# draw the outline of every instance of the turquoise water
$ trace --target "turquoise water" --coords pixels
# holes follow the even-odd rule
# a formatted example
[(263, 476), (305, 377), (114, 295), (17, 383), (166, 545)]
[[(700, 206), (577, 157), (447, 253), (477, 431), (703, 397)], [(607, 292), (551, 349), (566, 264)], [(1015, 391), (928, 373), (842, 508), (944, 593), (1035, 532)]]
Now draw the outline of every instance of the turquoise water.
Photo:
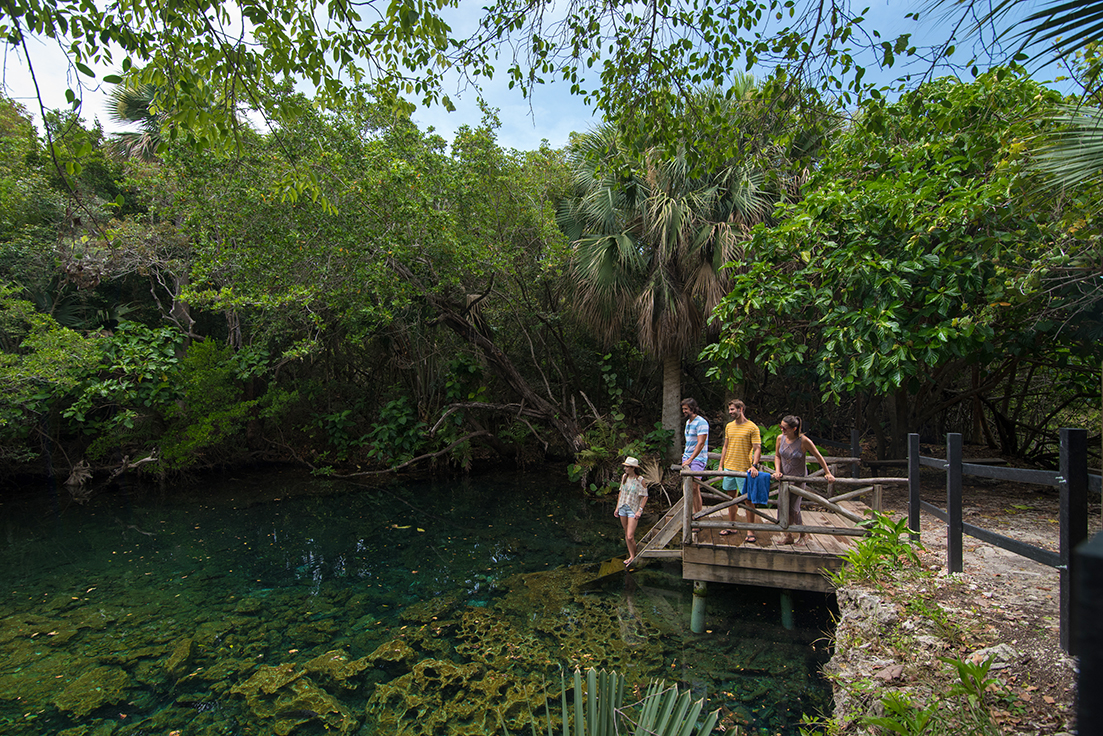
[(817, 671), (829, 655), (823, 637), (831, 623), (823, 596), (797, 596), (796, 630), (781, 629), (778, 591), (712, 585), (706, 635), (688, 632), (691, 590), (674, 563), (656, 564), (594, 583), (600, 561), (623, 554), (621, 531), (609, 505), (589, 502), (574, 487), (548, 473), (501, 474), (444, 482), (410, 482), (369, 489), (286, 470), (157, 490), (130, 484), (83, 505), (36, 488), (0, 507), (0, 734), (122, 735), (127, 734), (438, 734), (531, 733), (529, 722), (558, 691), (560, 666), (614, 668), (642, 687), (656, 677), (690, 687), (730, 724), (741, 724), (755, 733), (794, 733), (801, 714), (827, 711), (831, 692)]

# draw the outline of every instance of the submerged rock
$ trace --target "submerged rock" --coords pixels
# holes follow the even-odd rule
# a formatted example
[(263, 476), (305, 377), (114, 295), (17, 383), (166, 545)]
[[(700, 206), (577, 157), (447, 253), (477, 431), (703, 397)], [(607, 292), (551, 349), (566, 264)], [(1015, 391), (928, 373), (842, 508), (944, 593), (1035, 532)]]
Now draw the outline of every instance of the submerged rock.
[(232, 694), (242, 695), (248, 701), (263, 694), (272, 694), (285, 685), (297, 679), (305, 674), (305, 670), (299, 666), (292, 663), (287, 663), (277, 666), (262, 665), (248, 680), (235, 686), (231, 690)]
[(343, 734), (355, 733), (359, 726), (359, 722), (343, 704), (314, 683), (307, 676), (294, 681), (281, 690), (273, 706), (273, 731), (279, 736), (286, 736), (300, 726), (317, 722), (328, 732)]
[(486, 734), (528, 729), (534, 712), (544, 712), (547, 700), (542, 685), (524, 677), (490, 670), (477, 663), (458, 664), (452, 661), (427, 659), (417, 663), (410, 673), (390, 682), (378, 684), (367, 706), (367, 714), (378, 733), (400, 733), (410, 736), (482, 736)]
[(126, 701), (126, 689), (130, 684), (130, 676), (122, 669), (101, 666), (91, 669), (66, 687), (64, 691), (54, 699), (54, 704), (61, 710), (70, 712), (77, 717), (83, 717), (101, 706)]
[(246, 681), (232, 688), (231, 693), (245, 697), (246, 706), (256, 718), (270, 724), (271, 731), (279, 736), (287, 736), (301, 726), (318, 723), (327, 731), (342, 734), (354, 733), (360, 724), (350, 710), (306, 675), (307, 668), (289, 663), (278, 666), (263, 666)]
[(172, 652), (165, 662), (165, 671), (174, 679), (178, 679), (184, 675), (192, 662), (195, 650), (194, 640), (189, 637), (180, 639), (174, 647)]
[(348, 656), (342, 651), (329, 651), (310, 660), (303, 665), (307, 673), (327, 684), (353, 690), (357, 687), (357, 682), (349, 682), (350, 678), (354, 678), (365, 670), (372, 666), (367, 657), (354, 660), (349, 660)]

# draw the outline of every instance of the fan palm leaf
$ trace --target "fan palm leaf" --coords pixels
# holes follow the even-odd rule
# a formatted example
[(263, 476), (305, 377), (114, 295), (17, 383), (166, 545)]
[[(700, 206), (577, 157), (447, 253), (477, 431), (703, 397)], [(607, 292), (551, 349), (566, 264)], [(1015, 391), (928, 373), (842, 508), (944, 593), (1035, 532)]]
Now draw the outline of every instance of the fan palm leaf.
[(1051, 176), (1050, 181), (1053, 186), (1062, 187), (1083, 183), (1103, 182), (1103, 108), (1085, 105), (1079, 106), (1067, 105), (1051, 119), (1062, 127), (1042, 139), (1042, 145), (1036, 150), (1035, 167)]
[(135, 86), (117, 85), (110, 93), (107, 115), (110, 120), (121, 125), (137, 125), (141, 130), (116, 133), (109, 143), (110, 148), (126, 157), (146, 161), (155, 160), (157, 151), (162, 141), (161, 132), (163, 114), (156, 112), (158, 93), (155, 85), (144, 84)]
[[(573, 140), (569, 158), (576, 194), (559, 205), (558, 223), (573, 245), (577, 314), (603, 339), (614, 342), (634, 320), (638, 345), (663, 363), (664, 388), (663, 427), (671, 430), (677, 425), (680, 378), (678, 367), (681, 357), (701, 343), (707, 316), (726, 293), (729, 279), (723, 267), (741, 255), (741, 243), (755, 224), (769, 219), (778, 200), (789, 193), (772, 182), (783, 177), (766, 172), (763, 167), (787, 167), (782, 148), (764, 138), (764, 131), (774, 133), (793, 122), (756, 98), (752, 78), (746, 77), (729, 91), (704, 90), (687, 101), (686, 115), (698, 109), (725, 109), (732, 119), (724, 134), (738, 141), (739, 156), (708, 171), (699, 170), (700, 157), (688, 145), (672, 153), (656, 148), (636, 152), (623, 142), (615, 127), (607, 124)], [(703, 134), (695, 145), (704, 145), (713, 131)]]

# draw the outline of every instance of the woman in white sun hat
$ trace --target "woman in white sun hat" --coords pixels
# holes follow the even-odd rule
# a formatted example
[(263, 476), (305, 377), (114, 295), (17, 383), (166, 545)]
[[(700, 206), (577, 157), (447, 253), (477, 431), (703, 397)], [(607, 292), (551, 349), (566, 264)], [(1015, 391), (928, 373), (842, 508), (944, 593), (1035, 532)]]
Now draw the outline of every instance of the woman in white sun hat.
[(619, 518), (625, 533), (625, 540), (628, 552), (628, 556), (624, 563), (627, 568), (634, 561), (637, 549), (634, 534), (648, 496), (647, 487), (640, 475), (640, 466), (637, 458), (628, 456), (622, 464), (624, 472), (620, 481), (620, 491), (616, 505), (614, 515)]

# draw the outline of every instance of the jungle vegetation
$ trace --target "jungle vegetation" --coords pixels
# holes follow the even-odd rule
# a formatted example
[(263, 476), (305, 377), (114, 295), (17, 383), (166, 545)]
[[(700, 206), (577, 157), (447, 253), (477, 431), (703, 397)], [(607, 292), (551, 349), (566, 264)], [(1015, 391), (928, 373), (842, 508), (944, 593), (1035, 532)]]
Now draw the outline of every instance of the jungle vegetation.
[[(1011, 457), (1052, 465), (1058, 426), (1099, 428), (1103, 293), (1097, 173), (1054, 178), (1064, 142), (1085, 140), (1069, 110), (1091, 110), (1098, 56), (1088, 39), (1070, 62), (1086, 82), (1085, 96), (1066, 98), (1034, 82), (1016, 61), (973, 76), (932, 78), (892, 94), (867, 87), (846, 42), (864, 27), (859, 14), (793, 15), (789, 6), (748, 1), (714, 10), (691, 3), (653, 3), (653, 18), (636, 17), (628, 5), (577, 3), (560, 25), (511, 0), (491, 5), (474, 35), (456, 39), (444, 18), (451, 3), (388, 5), (365, 33), (356, 6), (326, 3), (338, 32), (320, 35), (310, 12), (275, 1), (243, 5), (261, 46), (235, 45), (199, 11), (148, 17), (146, 7), (88, 18), (85, 6), (22, 1), (3, 13), (5, 43), (18, 47), (27, 35), (75, 39), (70, 58), (78, 71), (123, 49), (113, 117), (135, 123), (135, 133), (111, 136), (72, 109), (43, 111), (41, 131), (20, 104), (0, 98), (0, 462), (6, 470), (55, 475), (75, 489), (126, 470), (165, 475), (250, 462), (286, 461), (341, 475), (550, 458), (599, 483), (622, 454), (660, 455), (677, 439), (676, 396), (694, 395), (715, 421), (728, 394), (740, 394), (763, 424), (793, 411), (820, 437), (845, 439), (856, 426), (883, 456), (899, 455), (908, 431), (934, 441), (950, 430)], [(404, 93), (441, 103), (444, 70), (485, 77), (504, 54), (515, 82), (530, 92), (543, 75), (568, 79), (601, 110), (609, 124), (577, 135), (565, 150), (506, 151), (497, 143), (495, 111), (448, 140), (413, 125)], [(927, 53), (903, 38), (872, 43), (884, 60)], [(777, 63), (776, 72), (758, 81), (733, 74), (743, 64)], [(767, 9), (782, 23), (770, 35), (746, 33)], [(244, 108), (263, 112), (270, 125), (261, 131), (244, 122)], [(295, 76), (313, 79), (315, 93), (295, 91)]]

